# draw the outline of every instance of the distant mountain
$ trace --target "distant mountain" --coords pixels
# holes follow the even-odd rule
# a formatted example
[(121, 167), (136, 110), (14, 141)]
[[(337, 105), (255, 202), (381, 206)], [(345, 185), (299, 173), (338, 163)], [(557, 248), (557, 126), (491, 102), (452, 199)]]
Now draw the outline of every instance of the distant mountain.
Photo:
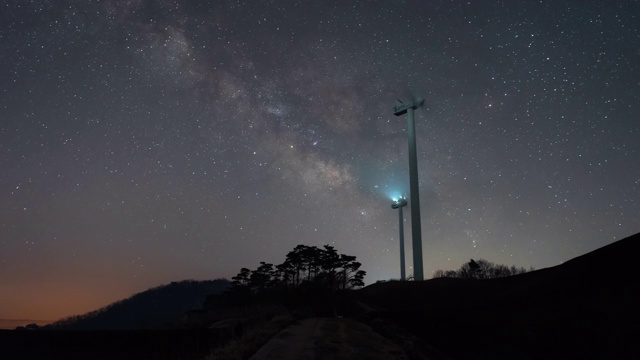
[(126, 299), (118, 301), (103, 308), (81, 315), (74, 316), (63, 319), (46, 326), (42, 329), (85, 330), (112, 330), (156, 328), (166, 324), (171, 324), (189, 310), (201, 308), (204, 300), (208, 295), (221, 293), (230, 286), (230, 281), (223, 279), (207, 281), (199, 281), (189, 280), (171, 283), (167, 285), (159, 286), (134, 295)]
[(453, 359), (538, 358), (580, 358), (584, 359), (607, 358), (640, 358), (640, 350), (636, 338), (640, 331), (640, 265), (637, 260), (640, 253), (640, 234), (636, 234), (556, 266), (506, 278), (478, 280), (439, 278), (421, 282), (391, 282), (374, 284), (359, 291), (356, 297), (369, 308), (368, 317), (385, 318), (401, 326)]

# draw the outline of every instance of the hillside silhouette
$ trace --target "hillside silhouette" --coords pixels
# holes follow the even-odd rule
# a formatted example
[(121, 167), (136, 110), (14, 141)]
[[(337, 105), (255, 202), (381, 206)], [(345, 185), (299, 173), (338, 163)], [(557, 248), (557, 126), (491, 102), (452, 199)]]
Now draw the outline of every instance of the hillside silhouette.
[(134, 295), (126, 299), (118, 301), (100, 309), (81, 315), (73, 316), (59, 320), (42, 328), (44, 329), (59, 330), (116, 330), (139, 329), (150, 329), (165, 325), (170, 326), (189, 310), (201, 308), (204, 300), (208, 295), (221, 293), (229, 287), (230, 282), (224, 279), (202, 281), (186, 280), (156, 287)]
[(640, 313), (638, 309), (640, 290), (638, 278), (640, 268), (637, 263), (637, 255), (640, 248), (640, 234), (636, 234), (556, 266), (509, 277), (483, 280), (471, 279), (438, 278), (423, 282), (390, 282), (373, 284), (357, 292), (356, 298), (368, 310), (365, 317), (369, 319), (382, 319), (409, 331), (438, 352), (432, 352), (432, 357), (438, 358), (438, 354), (447, 354), (446, 358), (462, 359), (467, 358), (483, 359), (500, 358), (628, 358), (629, 353), (640, 359), (640, 351), (635, 338), (640, 332)]

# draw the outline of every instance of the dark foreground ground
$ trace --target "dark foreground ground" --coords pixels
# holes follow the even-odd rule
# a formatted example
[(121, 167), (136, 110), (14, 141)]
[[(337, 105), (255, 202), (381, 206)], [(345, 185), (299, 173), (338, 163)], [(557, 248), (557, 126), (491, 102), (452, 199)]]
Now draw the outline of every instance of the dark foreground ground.
[[(640, 234), (622, 240), (554, 267), (502, 279), (478, 280), (440, 278), (421, 282), (390, 282), (374, 284), (358, 291), (337, 294), (331, 298), (315, 300), (316, 310), (297, 313), (295, 322), (270, 340), (255, 341), (256, 347), (248, 347), (251, 332), (244, 327), (247, 322), (233, 320), (238, 314), (221, 307), (218, 312), (226, 316), (218, 322), (242, 325), (212, 329), (201, 315), (194, 323), (201, 323), (200, 328), (132, 331), (0, 331), (0, 359), (99, 359), (204, 359), (223, 343), (238, 343), (244, 359), (254, 355), (256, 359), (369, 359), (376, 358), (446, 360), (481, 359), (640, 359), (640, 267), (636, 258), (640, 251)], [(255, 309), (243, 308), (245, 318), (259, 315)], [(308, 319), (319, 315), (324, 316), (321, 320)], [(337, 313), (345, 319), (334, 320)]]
[(348, 360), (357, 359), (380, 360), (404, 360), (408, 359), (402, 346), (391, 341), (373, 330), (367, 324), (348, 318), (311, 318), (296, 322), (274, 336), (253, 355), (249, 360), (291, 360), (304, 359), (327, 360)]
[(15, 359), (80, 360), (92, 359), (99, 360), (107, 359), (138, 360), (152, 359), (156, 360), (177, 360), (202, 359), (208, 355), (213, 347), (233, 334), (221, 334), (217, 331), (205, 329), (195, 330), (145, 330), (111, 331), (14, 331), (5, 330), (0, 331), (0, 359), (11, 360)]

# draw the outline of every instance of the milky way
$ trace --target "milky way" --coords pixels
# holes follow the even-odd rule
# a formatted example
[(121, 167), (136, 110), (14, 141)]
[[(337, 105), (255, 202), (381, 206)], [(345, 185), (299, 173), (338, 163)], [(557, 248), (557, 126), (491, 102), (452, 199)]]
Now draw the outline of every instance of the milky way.
[[(4, 1), (0, 18), (0, 318), (50, 319), (91, 310), (148, 288), (176, 280), (232, 277), (242, 267), (255, 268), (260, 260), (278, 264), (296, 244), (333, 245), (342, 253), (356, 255), (367, 272), (366, 283), (400, 277), (397, 213), (390, 208), (392, 196), (408, 195), (406, 118), (393, 116), (393, 105), (414, 95), (425, 97), (425, 107), (416, 111), (425, 278), (438, 269), (454, 269), (473, 257), (510, 265), (540, 268), (556, 265), (640, 230), (640, 7), (637, 1), (419, 1), (376, 2), (352, 1)], [(406, 210), (406, 237), (410, 238), (410, 213)]]

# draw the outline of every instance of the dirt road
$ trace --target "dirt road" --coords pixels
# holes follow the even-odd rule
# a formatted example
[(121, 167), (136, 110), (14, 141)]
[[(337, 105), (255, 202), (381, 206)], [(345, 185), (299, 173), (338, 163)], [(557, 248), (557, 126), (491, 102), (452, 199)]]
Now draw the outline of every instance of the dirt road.
[(374, 331), (366, 325), (351, 319), (341, 318), (311, 318), (294, 324), (283, 330), (268, 342), (255, 354), (249, 359), (254, 360), (269, 360), (274, 359), (285, 360), (304, 359), (317, 360), (330, 359), (334, 360), (369, 359), (375, 360), (408, 359), (402, 349)]

